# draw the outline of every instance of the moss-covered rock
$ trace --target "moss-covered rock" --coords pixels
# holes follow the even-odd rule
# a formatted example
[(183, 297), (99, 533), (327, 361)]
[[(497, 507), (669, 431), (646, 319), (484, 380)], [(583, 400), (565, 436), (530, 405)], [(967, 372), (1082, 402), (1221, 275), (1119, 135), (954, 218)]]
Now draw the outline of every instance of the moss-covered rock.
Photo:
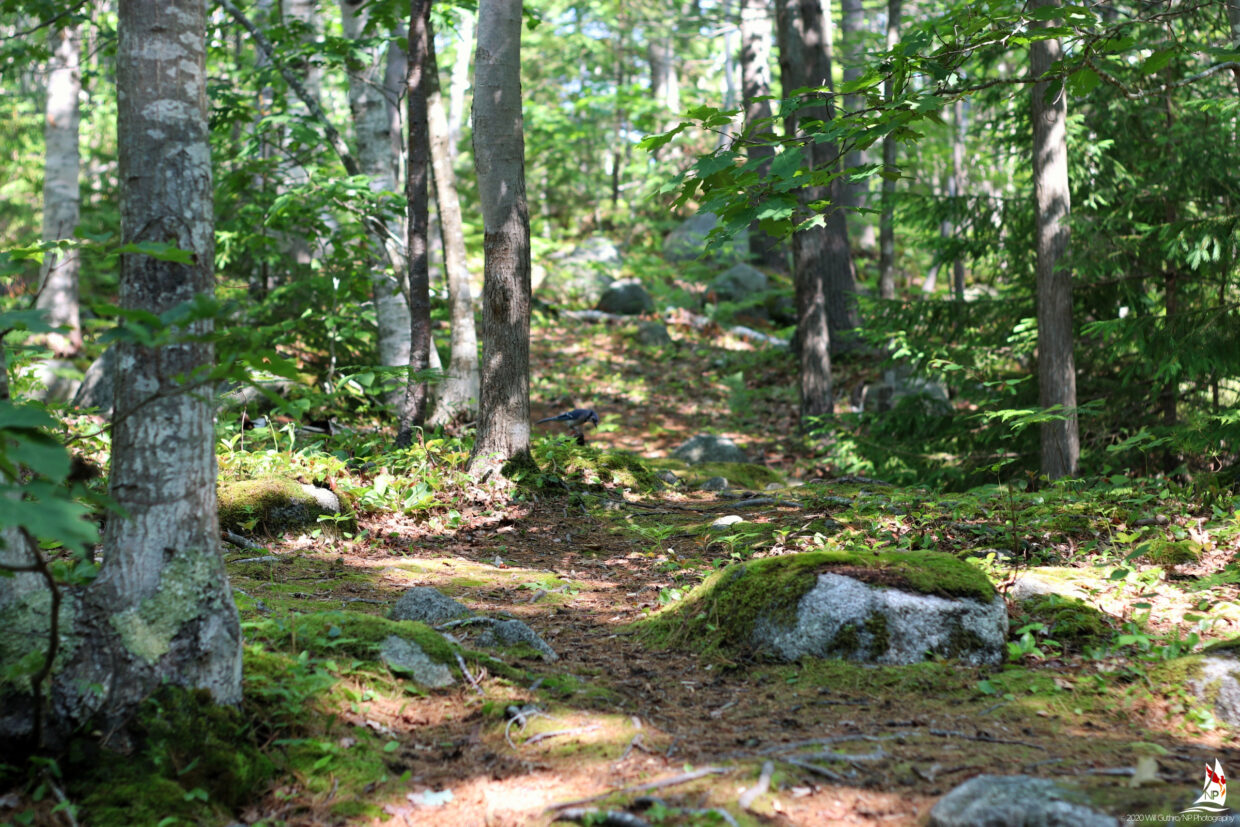
[(739, 462), (711, 462), (692, 464), (673, 458), (658, 458), (647, 461), (655, 472), (671, 470), (687, 488), (697, 488), (705, 481), (714, 477), (724, 477), (728, 482), (730, 487), (753, 490), (762, 490), (771, 484), (783, 485), (785, 481), (779, 472), (760, 464)]
[[(934, 553), (824, 551), (763, 559), (733, 565), (716, 572), (681, 601), (636, 624), (636, 631), (660, 646), (689, 641), (705, 651), (770, 649), (786, 659), (803, 653), (889, 662), (907, 662), (907, 657), (920, 658), (925, 652), (908, 653), (909, 619), (919, 611), (914, 605), (885, 609), (872, 599), (876, 592), (890, 591), (939, 599), (939, 609), (951, 616), (931, 648), (946, 657), (970, 657), (967, 652), (984, 645), (987, 653), (978, 662), (991, 662), (1001, 650), (1007, 624), (1005, 611), (990, 581), (976, 568), (950, 555)], [(846, 585), (854, 601), (847, 616), (828, 620), (819, 615), (807, 621), (805, 601), (812, 591)], [(957, 611), (943, 606), (958, 598), (966, 598)]]
[(1148, 542), (1148, 547), (1143, 557), (1152, 564), (1165, 567), (1171, 567), (1195, 562), (1200, 558), (1202, 550), (1200, 544), (1189, 540), (1174, 541), (1158, 538)]
[(1105, 613), (1078, 598), (1061, 596), (1054, 594), (1046, 594), (1029, 599), (1021, 604), (1021, 608), (1030, 618), (1046, 625), (1050, 637), (1064, 644), (1078, 649), (1088, 645), (1100, 645), (1109, 642), (1113, 632)]
[[(338, 498), (331, 491), (281, 478), (267, 477), (258, 479), (224, 482), (217, 488), (220, 525), (223, 530), (268, 536), (275, 536), (285, 532), (317, 525), (337, 526), (350, 531), (356, 526), (351, 518), (340, 520), (343, 508)], [(320, 524), (320, 517), (333, 518)]]

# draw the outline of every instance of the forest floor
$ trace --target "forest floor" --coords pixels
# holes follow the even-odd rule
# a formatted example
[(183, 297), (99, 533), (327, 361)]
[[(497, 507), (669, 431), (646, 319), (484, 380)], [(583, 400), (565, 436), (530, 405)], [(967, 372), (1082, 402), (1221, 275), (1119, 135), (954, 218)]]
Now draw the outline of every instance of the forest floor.
[[(604, 421), (582, 452), (622, 449), (657, 463), (688, 437), (706, 430), (731, 436), (767, 470), (736, 468), (733, 490), (709, 493), (684, 485), (642, 492), (561, 469), (564, 480), (517, 497), (443, 491), (430, 509), (363, 508), (355, 530), (291, 532), (227, 554), (247, 639), (246, 708), (277, 773), (265, 793), (236, 807), (175, 813), (171, 823), (461, 825), (545, 825), (570, 816), (579, 823), (649, 824), (918, 825), (945, 792), (979, 774), (1030, 774), (1084, 786), (1113, 813), (1177, 813), (1198, 795), (1204, 765), (1240, 766), (1236, 736), (1193, 703), (1168, 665), (1190, 631), (1212, 641), (1240, 633), (1240, 519), (1150, 480), (1079, 491), (943, 493), (844, 476), (805, 457), (795, 430), (791, 359), (689, 333), (671, 353), (627, 347), (624, 333), (596, 325), (566, 332), (535, 329), (534, 418), (577, 406), (595, 407)], [(933, 661), (907, 667), (871, 667), (840, 661), (773, 662), (741, 653), (704, 655), (689, 645), (660, 650), (644, 644), (628, 625), (672, 603), (723, 563), (824, 545), (934, 549), (973, 558), (1002, 590), (1033, 566), (1093, 606), (1105, 635), (1099, 650), (1053, 636), (1054, 624), (1009, 600), (1016, 651), (1003, 668), (980, 669)], [(384, 615), (404, 589), (431, 586), (482, 614), (520, 618), (545, 639), (560, 657), (550, 662), (529, 651), (499, 653), (504, 669), (473, 659), (451, 689), (421, 690), (366, 656), (349, 658), (350, 618)], [(1134, 546), (1190, 535), (1197, 555), (1161, 567), (1131, 561)], [(541, 455), (562, 459), (579, 450), (567, 440), (542, 440)], [(709, 523), (730, 513), (744, 516), (744, 528), (720, 535)], [(225, 476), (250, 460), (221, 459)], [(468, 649), (468, 630), (455, 631)]]
[[(701, 429), (727, 434), (792, 484), (809, 479), (822, 495), (745, 509), (743, 501), (681, 487), (643, 495), (598, 488), (594, 499), (555, 494), (461, 507), (459, 524), (450, 532), (424, 517), (377, 511), (362, 518), (358, 540), (289, 539), (269, 545), (273, 554), (295, 556), (296, 564), (269, 566), (263, 576), (234, 569), (234, 581), (256, 600), (301, 599), (301, 612), (339, 607), (380, 612), (409, 586), (432, 586), (480, 613), (523, 619), (555, 649), (560, 660), (518, 659), (525, 681), (482, 673), (448, 691), (380, 693), (339, 713), (344, 721), (387, 737), (389, 780), (369, 794), (382, 815), (343, 817), (339, 790), (282, 785), (247, 814), (297, 824), (364, 823), (466, 825), (546, 825), (576, 808), (634, 812), (650, 824), (725, 824), (720, 808), (741, 824), (922, 824), (937, 798), (974, 775), (1027, 773), (1087, 785), (1117, 813), (1174, 813), (1196, 797), (1203, 763), (1240, 766), (1240, 752), (1228, 731), (1191, 710), (1177, 686), (1166, 692), (1150, 674), (1170, 634), (1200, 628), (1198, 611), (1212, 618), (1206, 638), (1228, 637), (1240, 629), (1240, 608), (1233, 560), (1239, 543), (1231, 530), (1217, 531), (1199, 559), (1166, 575), (1107, 581), (1119, 557), (1114, 548), (1103, 562), (1079, 549), (1124, 531), (1150, 509), (1177, 507), (1166, 498), (1120, 493), (1108, 501), (1114, 513), (1045, 525), (1073, 506), (1020, 504), (1019, 533), (1094, 580), (1086, 589), (1117, 634), (1136, 617), (1154, 655), (1143, 661), (1131, 653), (1089, 658), (1053, 642), (997, 671), (942, 663), (884, 669), (827, 661), (791, 664), (702, 656), (689, 648), (654, 651), (626, 631), (627, 625), (673, 601), (722, 561), (789, 552), (819, 524), (843, 525), (855, 541), (880, 546), (921, 534), (919, 544), (956, 552), (993, 545), (1005, 522), (1002, 501), (890, 490), (852, 480), (829, 482), (832, 471), (798, 460), (789, 366), (735, 342), (727, 349), (685, 343), (663, 361), (654, 351), (625, 350), (618, 332), (596, 327), (535, 339), (535, 418), (575, 406), (596, 407), (604, 422), (589, 444), (658, 459)], [(765, 531), (719, 539), (702, 528), (715, 517), (738, 512)], [(769, 791), (739, 805), (769, 760), (774, 773)], [(1173, 514), (1172, 524), (1207, 532), (1192, 514)], [(1156, 775), (1131, 784), (1140, 764), (1156, 758)], [(1014, 573), (1000, 563), (989, 570), (1000, 585)], [(528, 705), (524, 726), (503, 710)], [(1013, 603), (1015, 640), (1022, 615)]]

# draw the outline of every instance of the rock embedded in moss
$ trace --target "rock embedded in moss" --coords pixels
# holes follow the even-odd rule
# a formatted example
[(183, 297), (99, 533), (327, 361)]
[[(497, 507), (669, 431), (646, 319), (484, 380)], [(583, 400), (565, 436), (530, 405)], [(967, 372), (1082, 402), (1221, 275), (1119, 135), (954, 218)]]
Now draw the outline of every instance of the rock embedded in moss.
[(430, 688), (444, 688), (455, 683), (451, 669), (445, 665), (434, 660), (415, 642), (393, 634), (384, 640), (380, 648), (380, 658), (394, 671), (406, 674), (418, 685)]
[(433, 625), (460, 618), (472, 616), (473, 612), (465, 606), (431, 587), (411, 587), (400, 596), (389, 613), (390, 619), (400, 621), (418, 621)]
[(639, 625), (638, 629), (657, 643), (691, 642), (704, 650), (741, 648), (767, 652), (789, 661), (805, 656), (841, 658), (887, 664), (914, 663), (936, 655), (974, 664), (1002, 662), (1008, 624), (1005, 603), (980, 571), (948, 554), (930, 553), (824, 551), (770, 558), (732, 565), (714, 574), (681, 601)]
[[(331, 490), (276, 477), (267, 477), (258, 479), (224, 482), (218, 486), (219, 514), (221, 529), (231, 531), (268, 536), (277, 536), (286, 532), (318, 525), (337, 525), (337, 519), (345, 512), (339, 499)], [(320, 523), (320, 516), (334, 518), (325, 523)], [(343, 524), (348, 528), (353, 525), (350, 519)]]

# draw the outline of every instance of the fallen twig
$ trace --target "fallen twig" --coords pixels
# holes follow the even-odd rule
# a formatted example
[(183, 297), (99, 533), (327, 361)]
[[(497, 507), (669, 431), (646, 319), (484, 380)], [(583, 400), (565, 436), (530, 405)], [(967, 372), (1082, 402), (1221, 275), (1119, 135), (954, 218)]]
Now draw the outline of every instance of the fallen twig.
[(572, 808), (560, 812), (557, 816), (556, 821), (570, 821), (583, 824), (600, 825), (600, 827), (651, 827), (648, 822), (635, 815), (622, 811), (609, 810), (605, 811), (594, 808)]
[(951, 730), (932, 729), (928, 730), (929, 734), (941, 737), (953, 737), (982, 742), (1007, 744), (1024, 746), (1045, 751), (1046, 748), (1040, 745), (1018, 740), (996, 738), (992, 736), (972, 734)]
[(595, 730), (600, 726), (596, 724), (584, 726), (535, 734), (523, 742), (523, 745), (530, 745), (546, 739), (568, 735), (573, 735)]
[(281, 558), (277, 555), (268, 555), (266, 556), (247, 558), (230, 561), (227, 562), (234, 565), (258, 563), (273, 563), (278, 562)]
[(455, 652), (455, 656), (463, 675), (474, 689), (480, 694), (483, 694), (483, 691), (479, 684), (478, 679), (473, 676), (468, 669), (466, 664), (459, 652)]
[(813, 773), (838, 782), (843, 782), (848, 779), (843, 775), (811, 763), (810, 762), (788, 757), (780, 757), (780, 761), (799, 767)]
[(221, 530), (221, 538), (232, 545), (253, 550), (265, 550), (265, 547), (250, 540), (242, 535), (226, 530)]
[(768, 760), (763, 764), (760, 776), (755, 785), (745, 790), (739, 797), (737, 803), (742, 809), (749, 810), (754, 802), (768, 791), (774, 767), (773, 762)]
[(691, 782), (710, 775), (728, 773), (728, 769), (720, 767), (707, 767), (659, 780), (612, 790), (602, 794), (552, 805), (546, 808), (545, 812), (558, 811), (592, 803), (612, 796), (663, 788)]

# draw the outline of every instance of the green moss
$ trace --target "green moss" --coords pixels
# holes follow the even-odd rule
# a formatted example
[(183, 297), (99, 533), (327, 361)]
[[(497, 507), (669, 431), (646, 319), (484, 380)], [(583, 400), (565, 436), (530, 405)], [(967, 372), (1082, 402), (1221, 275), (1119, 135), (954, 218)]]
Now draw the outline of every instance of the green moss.
[(332, 657), (346, 655), (363, 660), (376, 661), (383, 641), (392, 634), (415, 642), (433, 660), (455, 667), (456, 661), (453, 648), (439, 633), (420, 622), (391, 620), (380, 616), (340, 610), (297, 615), (288, 620), (272, 619), (249, 624), (254, 637), (264, 640), (272, 648), (278, 650), (293, 648)]
[[(993, 586), (978, 569), (950, 555), (937, 553), (823, 551), (761, 559), (732, 565), (712, 574), (686, 597), (634, 625), (635, 631), (656, 645), (673, 645), (689, 639), (704, 651), (743, 646), (759, 616), (777, 622), (792, 622), (801, 598), (816, 585), (818, 574), (844, 568), (848, 576), (882, 586), (896, 586), (925, 594), (991, 600), (995, 594)], [(873, 620), (864, 631), (883, 641), (889, 640), (885, 624)], [(860, 629), (851, 631), (860, 645)]]
[(1216, 641), (1202, 648), (1204, 653), (1216, 655), (1225, 655), (1240, 656), (1240, 635), (1229, 639)]
[[(1078, 647), (1109, 641), (1112, 631), (1104, 613), (1079, 599), (1049, 594), (1024, 602), (1020, 608), (1032, 618), (1046, 624), (1050, 637), (1060, 642)], [(1024, 624), (1012, 624), (1016, 627)]]
[(1152, 564), (1167, 567), (1196, 562), (1201, 556), (1201, 545), (1189, 540), (1171, 541), (1158, 538), (1149, 541), (1144, 557)]
[[(338, 520), (326, 510), (295, 481), (282, 478), (265, 477), (256, 479), (220, 483), (217, 489), (219, 517), (221, 529), (239, 532), (274, 536), (290, 530), (311, 526), (335, 527), (347, 531), (355, 530), (356, 524), (352, 518)], [(318, 518), (325, 515), (333, 517), (330, 521), (319, 523)]]
[(141, 706), (134, 731), (139, 746), (134, 754), (121, 757), (106, 752), (91, 754), (90, 769), (71, 772), (87, 823), (104, 827), (160, 823), (169, 816), (197, 823), (223, 820), (242, 803), (253, 800), (274, 774), (275, 766), (255, 745), (252, 732), (238, 709), (214, 705), (208, 692), (164, 685)]

